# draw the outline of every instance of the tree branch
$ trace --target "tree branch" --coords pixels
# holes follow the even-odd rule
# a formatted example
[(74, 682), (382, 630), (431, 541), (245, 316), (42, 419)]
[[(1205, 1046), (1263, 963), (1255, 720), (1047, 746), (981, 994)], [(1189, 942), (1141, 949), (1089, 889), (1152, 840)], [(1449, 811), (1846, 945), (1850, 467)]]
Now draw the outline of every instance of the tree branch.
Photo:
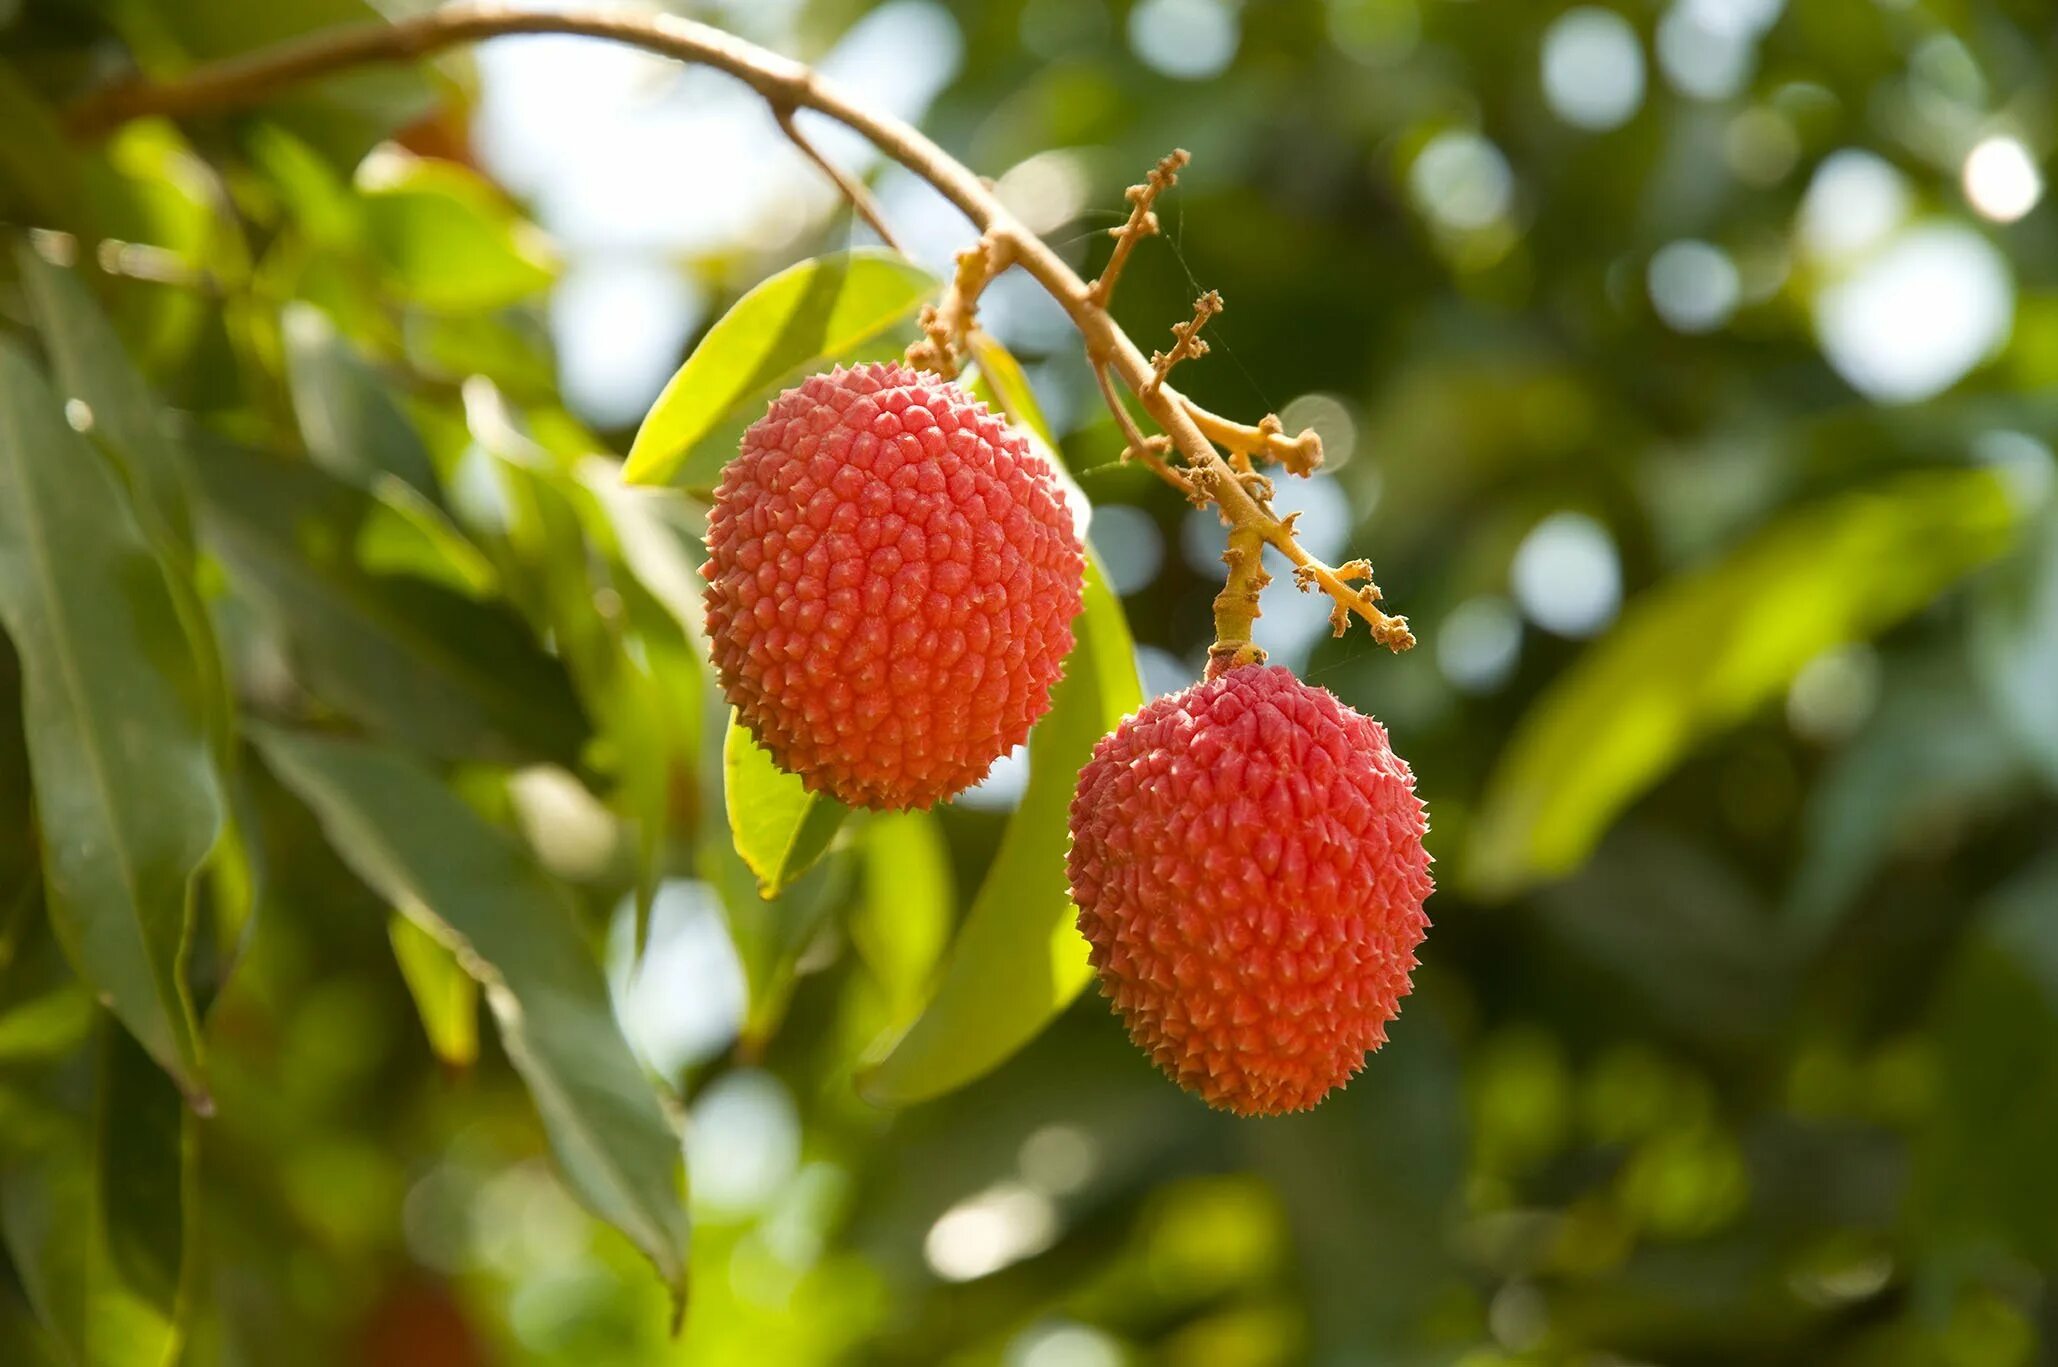
[[(709, 26), (675, 16), (580, 8), (519, 8), (492, 0), (465, 0), (417, 17), (324, 32), (198, 68), (173, 82), (130, 82), (104, 90), (74, 109), (70, 123), (81, 133), (99, 132), (145, 116), (187, 117), (251, 106), (303, 83), (360, 66), (418, 61), (455, 46), (503, 36), (552, 33), (609, 39), (678, 60), (722, 70), (756, 90), (778, 112), (809, 108), (855, 130), (946, 197), (995, 245), (997, 258), (1019, 265), (1065, 309), (1093, 357), (1110, 366), (1182, 453), (1191, 485), (1214, 500), (1233, 531), (1247, 530), (1288, 556), (1303, 575), (1336, 597), (1339, 617), (1357, 614), (1391, 647), (1413, 642), (1401, 620), (1375, 608), (1376, 589), (1351, 590), (1337, 571), (1321, 565), (1300, 548), (1289, 525), (1248, 489), (1208, 435), (1254, 431), (1215, 417), (1157, 380), (1152, 363), (1109, 315), (1102, 297), (1006, 208), (986, 183), (909, 123), (861, 106), (804, 65)], [(1272, 441), (1252, 448), (1274, 454)]]

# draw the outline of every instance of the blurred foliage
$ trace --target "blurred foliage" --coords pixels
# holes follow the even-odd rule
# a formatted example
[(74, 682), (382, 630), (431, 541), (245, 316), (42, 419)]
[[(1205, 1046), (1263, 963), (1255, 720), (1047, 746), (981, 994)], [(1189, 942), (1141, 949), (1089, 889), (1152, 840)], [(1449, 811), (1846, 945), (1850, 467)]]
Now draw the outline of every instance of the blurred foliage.
[[(913, 113), (1090, 274), (1128, 184), (1173, 144), (1195, 155), (1114, 305), (1147, 348), (1209, 287), (1230, 305), (1183, 385), (1216, 410), (1317, 425), (1331, 470), (1283, 498), (1360, 554), (1423, 638), (1406, 657), (1323, 636), (1287, 582), (1270, 589), (1258, 639), (1391, 729), (1431, 809), (1440, 884), (1416, 996), (1363, 1075), (1309, 1116), (1236, 1123), (1168, 1087), (1092, 995), (1061, 887), (1062, 811), (1083, 749), (1138, 699), (1131, 638), (1154, 688), (1195, 673), (1219, 576), (1209, 522), (1127, 466), (1072, 339), (1019, 290), (994, 289), (974, 383), (1057, 450), (1093, 504), (1100, 565), (1061, 698), (1013, 781), (929, 815), (852, 816), (806, 801), (737, 738), (700, 662), (695, 499), (764, 395), (812, 365), (896, 351), (964, 229), (893, 170), (859, 160), (920, 260), (882, 253), (726, 87), (644, 65), (601, 73), (656, 111), (665, 149), (617, 178), (704, 223), (670, 239), (565, 213), (492, 135), (496, 98), (584, 128), (588, 50), (530, 40), (550, 80), (496, 95), (506, 71), (470, 54), (327, 80), (246, 114), (69, 138), (66, 104), (132, 66), (158, 75), (375, 12), (366, 0), (0, 0), (0, 1080), (0, 1360), (10, 1364), (648, 1362), (2012, 1364), (2058, 1354), (2058, 480), (2058, 216), (2038, 197), (2057, 97), (2058, 31), (2043, 0), (1689, 0), (1580, 7), (1453, 0), (724, 0), (676, 6), (837, 70)], [(581, 274), (625, 256), (705, 306), (656, 362), (687, 365), (649, 427), (570, 403)], [(685, 1243), (692, 1301), (677, 1339), (666, 1311)]]

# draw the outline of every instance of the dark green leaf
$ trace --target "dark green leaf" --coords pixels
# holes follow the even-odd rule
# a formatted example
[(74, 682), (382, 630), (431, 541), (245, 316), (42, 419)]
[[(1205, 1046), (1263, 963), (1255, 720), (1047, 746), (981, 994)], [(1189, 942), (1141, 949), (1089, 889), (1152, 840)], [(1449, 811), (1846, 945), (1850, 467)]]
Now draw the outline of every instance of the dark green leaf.
[(207, 542), (228, 568), (232, 582), (291, 644), (316, 692), (332, 704), (394, 739), (441, 758), (574, 760), (587, 732), (579, 704), (561, 664), (541, 650), (518, 617), (422, 580), (366, 574), (346, 556), (371, 509), (368, 499), (307, 467), (271, 460), (225, 444), (212, 443), (196, 454)]
[(399, 756), (367, 745), (266, 731), (256, 737), (274, 772), (315, 811), (337, 852), (364, 881), (451, 950), (483, 989), (509, 1056), (529, 1087), (570, 1187), (594, 1213), (622, 1230), (652, 1260), (676, 1296), (684, 1296), (685, 1217), (678, 1193), (679, 1141), (614, 1020), (605, 981), (577, 930), (567, 897), (514, 839), (484, 821), (426, 770)]
[(137, 518), (167, 550), (191, 554), (193, 531), (186, 472), (164, 427), (161, 406), (127, 358), (120, 339), (75, 273), (51, 263), (24, 241), (15, 254), (19, 271), (57, 380), (67, 395), (83, 402), (91, 414), (92, 431), (115, 452), (135, 482)]
[(1953, 660), (1951, 669), (1918, 671), (1904, 667), (1864, 729), (1829, 762), (1810, 792), (1803, 818), (1803, 854), (1784, 909), (1785, 929), (1805, 943), (1815, 943), (1832, 931), (1898, 845), (1914, 844), (1915, 852), (1926, 852), (1928, 841), (1912, 833), (1928, 831), (1941, 816), (1998, 806), (2008, 793), (2028, 787), (2032, 774), (2023, 749), (1995, 719)]
[[(769, 392), (845, 356), (908, 319), (937, 286), (932, 277), (896, 255), (879, 251), (852, 251), (805, 261), (764, 281), (745, 295), (710, 329), (657, 400), (635, 439), (623, 476), (634, 484), (678, 483), (689, 455), (741, 408), (769, 397)], [(711, 464), (715, 473), (732, 452), (724, 451)]]
[(434, 502), (441, 494), (427, 446), (378, 373), (352, 350), (321, 311), (302, 303), (287, 308), (283, 321), (287, 370), (297, 417), (309, 453), (319, 465), (343, 481), (370, 491), (382, 475), (394, 476)]
[(163, 407), (125, 353), (121, 339), (74, 272), (55, 265), (24, 243), (16, 256), (23, 281), (60, 388), (87, 406), (93, 434), (106, 445), (129, 477), (137, 518), (170, 570), (167, 580), (180, 620), (190, 638), (208, 702), (218, 754), (226, 755), (232, 743), (234, 709), (213, 627), (191, 579), (194, 539), (189, 472), (166, 428)]
[(2058, 784), (2058, 498), (2054, 498), (2022, 553), (1987, 584), (1974, 613), (1973, 658), (1980, 680), (2014, 738), (2041, 766), (2053, 784)]
[(1578, 867), (1620, 809), (1667, 770), (1702, 735), (1741, 720), (1825, 649), (1870, 635), (1922, 605), (2009, 545), (2017, 517), (2003, 483), (1990, 472), (1965, 470), (1915, 473), (1790, 515), (1711, 568), (1660, 587), (1630, 605), (1618, 626), (1554, 684), (1524, 720), (1488, 785), (1463, 875), (1478, 890), (1501, 895)]
[(860, 1078), (860, 1092), (878, 1104), (907, 1104), (951, 1091), (987, 1073), (1035, 1037), (1082, 989), (1091, 976), (1085, 941), (1076, 930), (1065, 870), (1070, 804), (1078, 775), (1097, 742), (1142, 702), (1133, 644), (1123, 612), (1096, 564), (1088, 563), (1084, 610), (1073, 626), (1078, 639), (1047, 714), (1031, 733), (1029, 786), (959, 932), (933, 1001), (886, 1058)]
[(61, 940), (85, 977), (158, 1060), (198, 1095), (200, 1050), (178, 964), (188, 934), (192, 877), (215, 841), (223, 809), (208, 741), (198, 666), (164, 574), (105, 459), (64, 422), (61, 402), (29, 361), (12, 345), (0, 340), (0, 612), (20, 658), (27, 732), (51, 913)]
[(825, 853), (850, 811), (843, 804), (824, 794), (808, 791), (798, 777), (781, 769), (732, 712), (724, 747), (724, 795), (734, 847), (757, 878), (761, 895), (768, 899), (780, 895)]

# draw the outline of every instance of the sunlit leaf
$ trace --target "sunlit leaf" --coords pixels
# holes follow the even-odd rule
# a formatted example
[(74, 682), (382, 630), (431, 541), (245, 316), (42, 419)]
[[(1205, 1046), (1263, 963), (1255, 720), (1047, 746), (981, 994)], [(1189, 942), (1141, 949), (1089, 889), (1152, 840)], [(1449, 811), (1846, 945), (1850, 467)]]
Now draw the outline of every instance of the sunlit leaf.
[(93, 1117), (74, 1117), (66, 1137), (26, 1153), (0, 1154), (0, 1231), (36, 1315), (74, 1364), (84, 1367), (162, 1367), (177, 1360), (182, 1334), (184, 1214), (191, 1192), (194, 1123), (171, 1084), (124, 1032), (104, 1023), (97, 1043)]
[(435, 310), (470, 311), (499, 308), (537, 294), (551, 285), (556, 271), (555, 253), (541, 231), (522, 218), (494, 186), (465, 167), (382, 148), (360, 166), (357, 177), (370, 247), (385, 269), (388, 286), (402, 297)]
[[(632, 483), (680, 483), (688, 456), (742, 406), (762, 403), (774, 389), (846, 355), (909, 319), (937, 285), (931, 276), (896, 255), (881, 251), (853, 251), (804, 261), (768, 279), (749, 291), (710, 329), (656, 401), (636, 437), (623, 476)], [(731, 452), (723, 452), (691, 482), (708, 483)]]
[(94, 1022), (95, 1008), (90, 996), (80, 984), (63, 983), (30, 1000), (0, 1007), (0, 1064), (27, 1058), (48, 1058), (77, 1048)]
[(826, 852), (849, 812), (845, 806), (826, 794), (808, 791), (798, 777), (781, 769), (732, 712), (724, 747), (724, 795), (735, 848), (758, 880), (761, 894), (768, 899), (781, 894)]
[(1078, 638), (1048, 712), (1031, 733), (1029, 784), (953, 946), (933, 1001), (886, 1058), (860, 1078), (861, 1093), (879, 1104), (906, 1104), (948, 1092), (990, 1071), (1035, 1037), (1091, 978), (1086, 943), (1077, 931), (1065, 870), (1069, 807), (1079, 773), (1095, 744), (1143, 701), (1132, 639), (1120, 606), (1096, 564), (1088, 564), (1084, 610), (1073, 626)]
[(582, 711), (562, 666), (539, 647), (515, 615), (417, 578), (366, 574), (345, 554), (370, 512), (367, 498), (306, 466), (271, 460), (223, 443), (210, 443), (195, 453), (208, 547), (226, 564), (232, 583), (290, 644), (312, 688), (325, 700), (383, 733), (431, 755), (450, 758), (574, 760), (587, 732)]
[(1488, 785), (1462, 877), (1483, 894), (1502, 895), (1578, 867), (1621, 808), (1667, 771), (1699, 737), (1743, 719), (1824, 649), (1870, 635), (1926, 603), (1970, 570), (2004, 551), (2017, 519), (2004, 485), (1992, 473), (1966, 470), (1915, 473), (1790, 514), (1716, 565), (1653, 590), (1629, 606), (1618, 626), (1554, 684), (1524, 719)]
[(397, 965), (413, 999), (431, 1049), (443, 1063), (454, 1068), (468, 1068), (476, 1061), (478, 1049), (478, 986), (449, 948), (405, 916), (395, 916), (389, 921), (389, 934)]
[(395, 476), (432, 501), (440, 497), (435, 469), (421, 436), (373, 368), (352, 351), (323, 313), (309, 305), (295, 304), (288, 307), (283, 322), (288, 377), (303, 439), (313, 460), (338, 478), (369, 491), (381, 475)]
[(576, 927), (569, 899), (514, 838), (490, 825), (418, 763), (372, 746), (266, 730), (256, 738), (274, 773), (315, 811), (338, 854), (366, 883), (452, 951), (483, 989), (509, 1058), (527, 1083), (570, 1187), (595, 1214), (619, 1228), (652, 1260), (677, 1297), (684, 1294), (685, 1217), (678, 1187), (679, 1141), (614, 1020), (605, 980)]
[(199, 670), (166, 580), (115, 476), (99, 453), (65, 423), (61, 401), (15, 346), (0, 340), (0, 613), (20, 659), (28, 746), (43, 844), (43, 864), (52, 918), (68, 955), (153, 1056), (198, 1095), (200, 1050), (178, 965), (188, 929), (193, 875), (215, 841), (223, 810), (208, 739)]

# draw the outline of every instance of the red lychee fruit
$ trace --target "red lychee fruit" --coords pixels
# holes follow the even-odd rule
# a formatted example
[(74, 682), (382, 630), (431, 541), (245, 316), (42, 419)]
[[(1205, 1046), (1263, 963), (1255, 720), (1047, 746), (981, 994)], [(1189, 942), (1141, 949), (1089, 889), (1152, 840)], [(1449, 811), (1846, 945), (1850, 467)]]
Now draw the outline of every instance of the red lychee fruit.
[(846, 804), (885, 809), (927, 807), (975, 783), (1047, 710), (1082, 602), (1083, 551), (1055, 471), (1017, 432), (954, 384), (901, 365), (873, 363), (819, 375), (781, 394), (745, 435), (716, 492), (708, 531), (707, 627), (719, 680), (743, 721), (782, 767)]
[(1245, 1116), (1306, 1110), (1358, 1071), (1399, 1010), (1428, 924), (1422, 905), (1432, 889), (1425, 846), (1426, 816), (1408, 766), (1392, 752), (1384, 727), (1282, 668), (1247, 665), (1148, 704), (1100, 742), (1080, 778), (1071, 810), (1070, 885), (1100, 984), (1135, 1040), (1176, 1083), (1217, 1107)]

